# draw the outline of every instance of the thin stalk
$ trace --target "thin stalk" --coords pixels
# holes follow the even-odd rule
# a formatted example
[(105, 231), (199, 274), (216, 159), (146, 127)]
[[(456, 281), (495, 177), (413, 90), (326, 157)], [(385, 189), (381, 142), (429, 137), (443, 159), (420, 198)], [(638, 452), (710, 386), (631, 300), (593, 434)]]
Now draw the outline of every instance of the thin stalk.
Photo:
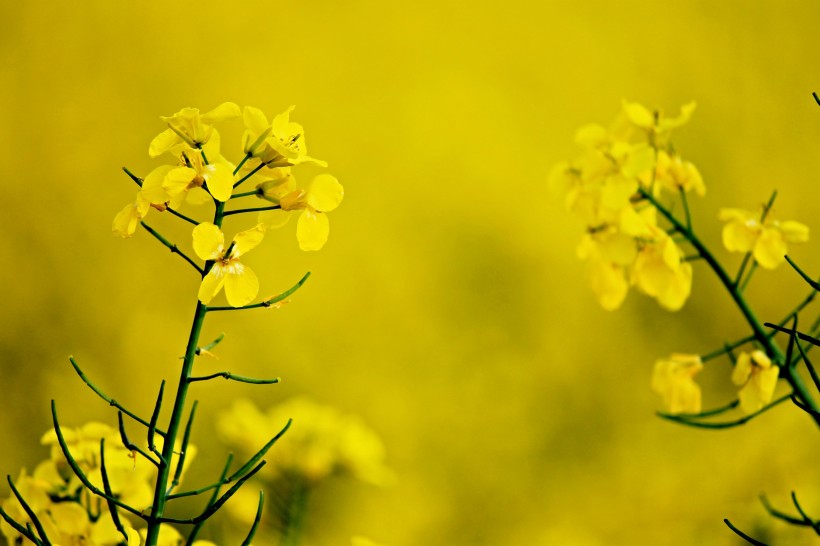
[[(695, 234), (683, 224), (649, 193), (641, 189), (641, 195), (651, 203), (671, 224), (678, 232), (685, 236), (688, 241), (710, 267), (724, 286), (743, 315), (751, 329), (757, 342), (766, 349), (766, 353), (781, 366), (781, 372), (794, 391), (795, 396), (801, 400), (805, 405), (816, 411), (820, 410), (812, 398), (804, 382), (793, 367), (786, 365), (784, 353), (772, 338), (768, 336), (762, 324), (737, 287), (724, 269), (714, 256)], [(820, 427), (820, 417), (814, 416), (815, 423)]]

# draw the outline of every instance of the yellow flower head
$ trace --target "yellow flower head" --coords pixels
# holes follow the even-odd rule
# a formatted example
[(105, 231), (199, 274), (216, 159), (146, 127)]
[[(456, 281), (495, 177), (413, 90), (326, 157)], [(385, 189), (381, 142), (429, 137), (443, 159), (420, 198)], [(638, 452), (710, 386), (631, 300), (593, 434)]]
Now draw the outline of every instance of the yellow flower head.
[(184, 108), (170, 117), (160, 117), (169, 127), (153, 139), (149, 147), (149, 156), (157, 157), (167, 152), (176, 155), (183, 150), (191, 148), (200, 148), (209, 141), (214, 131), (213, 124), (240, 116), (239, 108), (235, 103), (227, 102), (202, 115), (197, 108)]
[(686, 192), (694, 191), (697, 195), (702, 197), (705, 193), (706, 189), (699, 171), (691, 162), (684, 161), (677, 155), (668, 153), (662, 150), (658, 150), (657, 161), (655, 173), (655, 180), (660, 186), (665, 188), (676, 194), (682, 190)]
[(674, 353), (668, 359), (660, 359), (656, 361), (651, 383), (652, 389), (663, 397), (664, 405), (669, 413), (673, 414), (684, 413), (699, 413), (701, 409), (701, 390), (694, 380), (694, 376), (702, 370), (703, 366), (700, 357), (696, 355)]
[(326, 162), (308, 156), (306, 147), (303, 127), (299, 124), (289, 120), (290, 113), (295, 107), (291, 106), (283, 113), (276, 116), (269, 125), (263, 111), (252, 107), (245, 107), (243, 117), (246, 129), (243, 139), (245, 153), (251, 155), (271, 167), (279, 167), (311, 162), (327, 167)]
[(183, 157), (185, 165), (170, 169), (165, 176), (162, 185), (171, 200), (187, 196), (189, 200), (196, 204), (207, 202), (211, 199), (202, 187), (206, 185), (208, 192), (217, 200), (224, 202), (230, 199), (233, 189), (233, 169), (229, 164), (220, 162), (206, 164), (201, 154), (197, 151), (187, 153), (183, 151)]
[(667, 117), (658, 111), (651, 111), (640, 103), (623, 100), (623, 112), (630, 123), (636, 127), (641, 129), (647, 131), (651, 138), (657, 141), (658, 137), (667, 136), (672, 130), (684, 125), (688, 122), (696, 107), (696, 103), (693, 101), (682, 106), (680, 114), (675, 117)]
[(692, 279), (692, 267), (690, 263), (682, 260), (682, 252), (675, 242), (662, 230), (656, 228), (653, 239), (645, 242), (642, 246), (635, 261), (632, 276), (633, 283), (646, 294), (657, 299), (660, 305), (672, 311), (679, 310), (685, 303), (691, 293)]
[(201, 283), (198, 296), (201, 303), (208, 304), (224, 286), (228, 303), (234, 307), (240, 307), (249, 303), (256, 297), (259, 287), (258, 280), (254, 272), (239, 261), (239, 257), (256, 247), (262, 240), (265, 228), (261, 223), (253, 228), (238, 233), (234, 238), (229, 249), (225, 249), (225, 236), (215, 224), (205, 222), (195, 227), (193, 231), (193, 247), (196, 254), (202, 259), (214, 262), (210, 270)]
[(784, 257), (787, 253), (787, 243), (800, 243), (808, 241), (809, 235), (809, 228), (803, 224), (795, 221), (780, 222), (772, 218), (771, 211), (767, 214), (765, 220), (761, 221), (761, 215), (739, 209), (727, 208), (721, 210), (719, 214), (720, 220), (726, 222), (722, 234), (724, 246), (731, 252), (751, 252), (754, 258), (759, 265), (767, 269), (774, 269), (785, 261)]
[(315, 177), (306, 189), (297, 189), (293, 178), (289, 173), (279, 179), (263, 182), (258, 188), (263, 198), (279, 204), (280, 209), (261, 213), (259, 219), (266, 227), (273, 228), (279, 227), (286, 223), (291, 212), (300, 210), (296, 233), (300, 248), (305, 251), (320, 250), (327, 241), (329, 233), (329, 223), (326, 213), (336, 209), (343, 200), (344, 188), (333, 175), (322, 174)]
[(731, 379), (736, 386), (740, 387), (739, 398), (741, 409), (748, 414), (759, 410), (771, 401), (773, 396), (779, 374), (779, 368), (773, 364), (767, 355), (758, 349), (750, 353), (742, 352), (737, 358)]
[(364, 481), (379, 485), (390, 481), (392, 474), (384, 464), (385, 452), (383, 444), (377, 435), (354, 416), (342, 414), (333, 408), (319, 405), (305, 398), (294, 398), (263, 413), (251, 401), (239, 400), (217, 422), (218, 431), (226, 441), (250, 453), (254, 452), (280, 430), (290, 417), (294, 420), (288, 432), (277, 442), (271, 467), (279, 475), (294, 475), (313, 483), (335, 474), (351, 474)]

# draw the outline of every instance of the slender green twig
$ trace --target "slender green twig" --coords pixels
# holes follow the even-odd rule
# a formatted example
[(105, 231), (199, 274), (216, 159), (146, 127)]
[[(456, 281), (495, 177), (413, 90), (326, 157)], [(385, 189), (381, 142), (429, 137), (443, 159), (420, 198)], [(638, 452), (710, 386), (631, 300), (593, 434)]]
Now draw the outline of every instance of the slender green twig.
[(143, 180), (132, 173), (128, 168), (122, 166), (122, 170), (140, 187), (142, 187), (143, 181)]
[[(642, 196), (655, 206), (658, 211), (682, 234), (709, 265), (726, 289), (743, 315), (754, 334), (756, 341), (766, 349), (766, 353), (779, 365), (785, 370), (784, 377), (790, 385), (798, 398), (811, 408), (817, 409), (816, 404), (799, 375), (791, 368), (785, 365), (785, 355), (771, 337), (767, 336), (762, 324), (726, 272), (714, 256), (695, 234), (685, 226), (649, 193), (639, 188)], [(820, 418), (815, 418), (816, 425), (820, 426)]]
[(166, 210), (172, 214), (184, 220), (185, 221), (194, 225), (198, 225), (200, 223), (195, 220), (175, 210), (170, 207), (167, 207)]
[[(233, 185), (233, 188), (236, 188), (267, 165), (263, 161), (249, 173), (242, 178)], [(238, 172), (238, 169), (234, 173)]]
[(761, 494), (759, 498), (766, 511), (772, 516), (794, 525), (808, 526), (809, 524), (804, 519), (796, 518), (774, 508), (770, 503), (765, 495)]
[(165, 380), (162, 379), (155, 407), (150, 420), (147, 432), (147, 437), (149, 450), (158, 455), (155, 445), (155, 434), (156, 426), (161, 408), (165, 384)]
[(817, 372), (802, 346), (799, 341), (796, 340), (795, 342), (802, 359), (811, 377), (816, 389), (820, 392), (820, 377)]
[(781, 397), (765, 406), (761, 409), (757, 411), (744, 416), (736, 420), (725, 422), (702, 422), (691, 419), (684, 414), (669, 414), (661, 412), (656, 413), (660, 417), (677, 423), (698, 428), (715, 429), (725, 429), (743, 425), (756, 417), (773, 408), (792, 397), (791, 393)]
[(170, 495), (173, 490), (179, 485), (184, 467), (187, 455), (192, 426), (198, 405), (198, 401), (194, 400), (186, 425), (183, 435), (183, 438), (173, 478), (171, 483), (165, 495)]
[(221, 306), (211, 307), (207, 307), (207, 312), (216, 311), (231, 311), (251, 309), (262, 307), (269, 307), (287, 298), (299, 289), (307, 280), (312, 273), (307, 272), (294, 286), (277, 296), (256, 304), (251, 304), (239, 307)]
[(236, 175), (242, 167), (246, 162), (246, 161), (252, 157), (252, 153), (246, 153), (242, 160), (240, 162), (235, 168), (232, 174)]
[(199, 356), (201, 352), (205, 352), (209, 351), (215, 347), (222, 342), (225, 337), (224, 331), (215, 339), (211, 342), (202, 347), (197, 347), (196, 355)]
[(751, 537), (740, 530), (731, 523), (728, 519), (724, 519), (724, 523), (735, 533), (742, 538), (751, 544), (755, 546), (768, 546), (767, 544), (757, 540)]
[(171, 252), (179, 255), (195, 269), (200, 275), (204, 275), (203, 269), (198, 265), (194, 261), (178, 248), (175, 244), (171, 243), (155, 230), (142, 221), (140, 223), (147, 231), (168, 248), (169, 248)]
[(272, 210), (277, 210), (281, 208), (279, 205), (272, 205), (270, 206), (249, 208), (233, 210), (225, 212), (225, 216), (247, 213), (256, 212), (260, 212)]
[(35, 512), (20, 493), (10, 475), (7, 475), (7, 481), (13, 494), (28, 516), (37, 532), (37, 533), (43, 544), (50, 545), (51, 543), (40, 520)]
[(255, 535), (258, 527), (261, 521), (264, 505), (264, 492), (260, 489), (259, 496), (259, 500), (256, 515), (254, 521), (250, 530), (248, 534), (242, 544), (242, 546), (250, 546)]
[(118, 411), (118, 420), (120, 436), (123, 445), (130, 451), (138, 453), (144, 458), (153, 464), (158, 467), (160, 463), (152, 458), (149, 454), (133, 443), (129, 440), (125, 429), (124, 422), (121, 411)]
[(73, 472), (83, 484), (87, 488), (94, 494), (106, 500), (144, 520), (149, 521), (150, 518), (146, 517), (142, 512), (130, 506), (107, 494), (92, 484), (72, 455), (64, 437), (57, 416), (55, 400), (51, 400), (51, 405), (53, 424), (61, 450)]
[(168, 500), (171, 500), (184, 497), (197, 496), (208, 491), (215, 489), (217, 490), (212, 497), (211, 502), (215, 501), (219, 495), (219, 488), (231, 482), (229, 480), (226, 476), (233, 458), (233, 454), (230, 454), (226, 465), (223, 469), (223, 471), (218, 481), (194, 490), (190, 490), (179, 493), (168, 494)]
[(750, 282), (752, 277), (757, 270), (758, 264), (755, 260), (750, 267), (748, 273), (741, 283), (738, 289), (741, 294), (745, 292), (745, 290)]
[[(206, 506), (210, 506), (214, 504), (218, 498), (222, 482), (227, 474), (233, 461), (233, 455), (229, 454), (220, 476), (220, 481), (212, 487), (209, 486), (207, 489), (214, 488), (214, 493)], [(186, 545), (192, 545), (195, 541), (204, 523), (203, 521), (194, 525), (191, 530), (186, 541)], [(201, 491), (207, 490), (206, 488)]]
[(282, 437), (292, 424), (292, 419), (289, 419), (284, 427), (264, 446), (239, 469), (226, 479), (228, 483), (240, 478), (240, 476), (244, 476), (247, 471), (261, 459), (276, 442)]
[(700, 357), (702, 362), (706, 362), (730, 352), (734, 349), (751, 342), (756, 339), (754, 335), (750, 335), (740, 339), (734, 342), (725, 344), (723, 348), (715, 350)]
[(29, 529), (19, 524), (19, 523), (6, 513), (1, 504), (0, 506), (0, 517), (8, 524), (12, 527), (19, 533), (34, 543), (38, 546), (42, 546), (42, 541), (39, 540), (29, 527)]
[[(735, 286), (739, 288), (740, 292), (743, 293), (757, 268), (757, 261), (752, 262), (752, 267), (749, 272), (744, 281), (741, 283), (746, 267), (753, 255), (754, 254), (750, 251), (745, 253), (740, 267), (734, 282)], [(775, 189), (767, 202), (764, 206), (760, 218), (760, 222), (763, 223), (770, 211), (777, 196), (777, 192)]]
[(258, 189), (256, 190), (232, 195), (229, 199), (235, 199), (243, 197), (252, 196), (258, 196), (262, 195), (262, 192)]
[(796, 272), (816, 291), (820, 291), (820, 283), (815, 281), (806, 273), (786, 254), (785, 259)]
[[(149, 426), (149, 422), (143, 419), (134, 413), (128, 410), (115, 400), (107, 395), (93, 384), (85, 373), (83, 372), (74, 359), (73, 356), (69, 356), (69, 360), (76, 372), (87, 386), (93, 390), (96, 394), (111, 406), (117, 408), (118, 410), (137, 422), (147, 427)], [(166, 434), (163, 430), (155, 427), (155, 432), (163, 436)]]
[(256, 474), (266, 465), (266, 461), (262, 461), (247, 474), (241, 478), (227, 491), (212, 504), (206, 507), (201, 514), (193, 518), (169, 518), (161, 517), (156, 520), (160, 523), (197, 524), (208, 519), (214, 514), (243, 486), (245, 482)]
[(205, 376), (193, 377), (189, 378), (189, 382), (205, 381), (219, 377), (223, 377), (227, 380), (231, 380), (244, 383), (253, 384), (274, 384), (280, 382), (281, 378), (264, 379), (260, 379), (241, 376), (226, 371), (212, 374)]
[[(100, 468), (103, 486), (104, 491), (109, 498), (114, 498), (114, 494), (111, 488), (105, 460), (105, 438), (100, 438)], [(123, 535), (124, 543), (128, 544), (128, 536), (120, 520), (118, 511), (116, 505), (107, 499), (106, 500), (107, 506), (116, 530)]]
[(820, 525), (804, 511), (797, 499), (795, 491), (791, 491), (791, 496), (793, 503), (799, 514), (803, 517), (805, 522), (814, 530), (817, 535), (820, 535)]
[(686, 193), (683, 187), (679, 187), (679, 194), (682, 205), (684, 210), (685, 224), (688, 230), (692, 230), (691, 216), (687, 198)]

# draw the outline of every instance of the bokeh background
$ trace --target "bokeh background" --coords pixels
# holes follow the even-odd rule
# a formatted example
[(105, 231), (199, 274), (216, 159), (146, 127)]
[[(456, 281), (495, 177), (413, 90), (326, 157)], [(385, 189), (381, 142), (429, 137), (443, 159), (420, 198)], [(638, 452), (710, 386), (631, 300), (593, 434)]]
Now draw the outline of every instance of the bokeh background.
[[(358, 415), (383, 437), (397, 481), (383, 489), (339, 477), (313, 496), (304, 540), (318, 546), (345, 544), (358, 533), (390, 546), (487, 545), (737, 544), (722, 518), (777, 544), (811, 544), (811, 538), (768, 520), (755, 497), (764, 490), (784, 509), (796, 489), (808, 510), (820, 515), (817, 431), (804, 415), (787, 405), (737, 430), (713, 432), (676, 427), (653, 416), (659, 402), (648, 386), (653, 360), (672, 351), (705, 352), (744, 330), (738, 314), (707, 269), (698, 264), (693, 295), (685, 310), (671, 315), (637, 293), (615, 314), (602, 311), (587, 288), (574, 249), (582, 229), (546, 188), (551, 165), (574, 156), (573, 131), (587, 121), (609, 122), (625, 97), (674, 112), (687, 100), (698, 100), (698, 111), (675, 139), (680, 152), (701, 169), (709, 194), (693, 206), (696, 225), (709, 244), (719, 245), (718, 209), (726, 205), (754, 208), (778, 188), (777, 215), (803, 221), (819, 234), (820, 110), (809, 95), (818, 85), (818, 2), (671, 1), (473, 2), (443, 0), (396, 3), (349, 0), (334, 2), (5, 2), (0, 5), (0, 168), (3, 177), (0, 219), (0, 390), (0, 469), (12, 475), (47, 456), (38, 439), (50, 425), (48, 399), (58, 399), (65, 423), (116, 419), (73, 374), (66, 357), (73, 353), (88, 373), (119, 400), (149, 414), (160, 377), (175, 381), (196, 297), (196, 280), (180, 261), (143, 232), (127, 242), (110, 236), (110, 221), (136, 191), (121, 166), (143, 176), (160, 162), (147, 158), (148, 143), (163, 127), (159, 117), (193, 105), (206, 111), (227, 100), (260, 107), (271, 116), (296, 103), (293, 118), (305, 126), (310, 154), (325, 159), (347, 190), (344, 204), (330, 215), (331, 239), (319, 254), (298, 251), (292, 225), (272, 235), (246, 261), (260, 274), (263, 295), (278, 293), (310, 269), (314, 276), (281, 310), (216, 316), (206, 324), (205, 337), (227, 332), (216, 362), (203, 361), (203, 370), (282, 376), (282, 385), (256, 389), (222, 382), (197, 388), (202, 410), (193, 434), (201, 452), (191, 479), (203, 483), (220, 465), (226, 450), (212, 434), (214, 420), (233, 398), (246, 395), (265, 408), (299, 394)], [(777, 320), (805, 290), (786, 269), (759, 275), (749, 293), (761, 317)], [(727, 363), (717, 362), (701, 375), (707, 407), (731, 399)], [(810, 272), (820, 270), (814, 241), (791, 252)], [(239, 124), (222, 130), (225, 154), (239, 158)], [(170, 218), (157, 215), (154, 225), (185, 244), (187, 234)]]

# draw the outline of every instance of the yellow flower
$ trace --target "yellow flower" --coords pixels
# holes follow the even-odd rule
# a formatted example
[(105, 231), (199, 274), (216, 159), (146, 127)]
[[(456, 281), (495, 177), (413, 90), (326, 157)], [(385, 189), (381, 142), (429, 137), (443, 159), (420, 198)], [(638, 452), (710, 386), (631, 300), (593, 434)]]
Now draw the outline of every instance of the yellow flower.
[(246, 129), (243, 139), (245, 153), (251, 155), (271, 167), (279, 167), (299, 164), (306, 162), (311, 162), (324, 166), (328, 166), (325, 162), (308, 156), (306, 147), (303, 127), (299, 124), (289, 120), (290, 113), (296, 107), (292, 106), (284, 112), (276, 116), (269, 125), (263, 111), (256, 108), (246, 106), (243, 113), (243, 117)]
[(650, 133), (654, 137), (666, 135), (673, 130), (687, 123), (696, 107), (696, 103), (692, 101), (682, 106), (680, 114), (676, 117), (672, 118), (663, 116), (659, 111), (651, 111), (641, 104), (624, 100), (622, 104), (624, 113), (631, 124)]
[(273, 228), (282, 226), (287, 220), (290, 212), (300, 210), (296, 233), (300, 248), (305, 251), (318, 250), (322, 248), (328, 239), (329, 231), (329, 222), (325, 213), (329, 212), (337, 208), (343, 199), (344, 193), (343, 187), (336, 178), (328, 174), (321, 174), (315, 177), (306, 189), (296, 189), (293, 177), (288, 173), (279, 179), (264, 182), (258, 187), (264, 198), (279, 205), (281, 209), (260, 213), (259, 221), (267, 227)]
[(632, 274), (633, 283), (646, 294), (657, 299), (660, 305), (672, 311), (679, 310), (684, 304), (691, 293), (692, 279), (692, 267), (690, 263), (682, 260), (682, 251), (668, 235), (659, 228), (655, 228), (655, 233), (653, 238), (642, 245), (635, 262)]
[(189, 153), (183, 152), (186, 165), (174, 168), (167, 172), (162, 185), (171, 199), (186, 196), (194, 203), (203, 203), (209, 200), (207, 193), (203, 190), (203, 185), (207, 184), (207, 189), (214, 198), (222, 202), (229, 200), (233, 190), (233, 169), (229, 164), (220, 162), (206, 164), (201, 154), (197, 152)]
[(246, 452), (253, 453), (280, 430), (290, 417), (294, 420), (292, 426), (274, 447), (275, 453), (271, 466), (276, 475), (294, 475), (313, 483), (335, 474), (351, 474), (364, 481), (380, 485), (391, 481), (393, 473), (384, 465), (385, 451), (380, 438), (356, 417), (342, 414), (333, 408), (319, 405), (305, 398), (294, 398), (271, 409), (263, 414), (252, 402), (245, 400), (236, 401), (231, 409), (217, 421), (217, 430), (228, 443), (238, 446)]
[(779, 368), (773, 364), (766, 354), (758, 349), (750, 353), (742, 352), (737, 358), (731, 378), (734, 384), (740, 387), (739, 398), (741, 409), (748, 414), (757, 411), (770, 402), (773, 396), (779, 374)]
[(184, 108), (171, 116), (160, 118), (170, 127), (153, 139), (149, 147), (149, 155), (154, 158), (164, 153), (169, 152), (175, 155), (188, 148), (199, 148), (208, 142), (214, 132), (213, 124), (240, 116), (240, 109), (235, 103), (227, 102), (204, 114), (200, 114), (199, 109), (195, 108)]
[(722, 234), (723, 243), (727, 250), (734, 252), (752, 252), (753, 257), (759, 265), (767, 269), (774, 269), (785, 261), (784, 257), (787, 253), (787, 243), (799, 243), (806, 242), (809, 237), (809, 228), (803, 224), (795, 221), (780, 222), (772, 218), (771, 211), (766, 217), (764, 221), (760, 222), (760, 216), (745, 210), (730, 208), (720, 210), (719, 219), (726, 222)]
[(701, 390), (694, 380), (694, 376), (702, 370), (703, 366), (700, 357), (695, 355), (675, 353), (666, 359), (660, 359), (656, 361), (651, 383), (652, 389), (663, 397), (664, 405), (669, 413), (673, 414), (684, 413), (699, 413), (701, 409)]
[(259, 287), (258, 280), (254, 272), (239, 261), (239, 257), (256, 247), (261, 241), (264, 235), (264, 226), (260, 224), (253, 228), (240, 232), (235, 236), (229, 250), (224, 247), (225, 237), (221, 230), (213, 224), (205, 222), (195, 227), (193, 231), (193, 247), (196, 254), (203, 260), (214, 261), (213, 265), (201, 283), (198, 296), (201, 303), (208, 304), (224, 286), (228, 303), (234, 307), (240, 307), (247, 304), (256, 297)]
[(136, 230), (138, 224), (150, 210), (151, 204), (140, 190), (137, 195), (136, 201), (122, 209), (116, 216), (112, 224), (112, 230), (114, 234), (123, 238), (127, 238), (132, 236)]
[(699, 196), (705, 195), (705, 186), (702, 178), (697, 168), (690, 162), (683, 160), (678, 156), (659, 149), (657, 157), (657, 161), (655, 173), (655, 180), (660, 186), (664, 187), (677, 194), (681, 190), (688, 192), (693, 191)]

